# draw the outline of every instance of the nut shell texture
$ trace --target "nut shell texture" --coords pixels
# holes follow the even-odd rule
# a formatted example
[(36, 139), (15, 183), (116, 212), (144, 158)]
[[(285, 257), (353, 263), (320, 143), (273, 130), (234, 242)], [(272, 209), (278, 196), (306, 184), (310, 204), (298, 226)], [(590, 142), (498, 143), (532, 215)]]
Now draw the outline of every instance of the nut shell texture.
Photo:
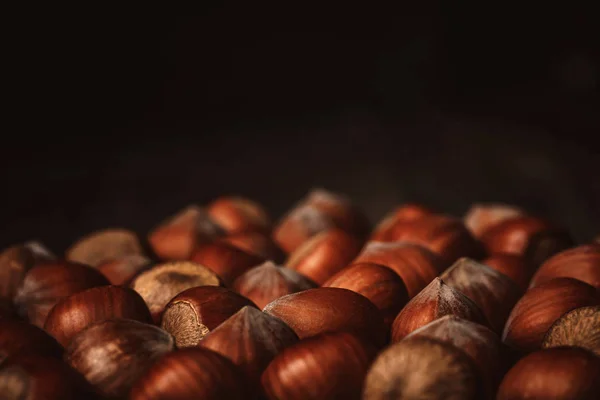
[(218, 275), (227, 286), (231, 286), (234, 280), (248, 270), (253, 267), (264, 263), (264, 259), (246, 252), (226, 243), (220, 242), (213, 242), (213, 243), (202, 245), (195, 250), (191, 258), (192, 261), (202, 265), (211, 270)]
[(567, 313), (557, 320), (546, 333), (542, 347), (546, 348), (566, 346), (581, 347), (593, 352), (600, 357), (600, 306), (590, 306), (578, 308)]
[(106, 262), (118, 259), (133, 254), (142, 254), (143, 250), (139, 240), (136, 234), (126, 229), (107, 229), (92, 233), (79, 240), (70, 247), (66, 252), (66, 259), (70, 261), (96, 267)]
[(555, 255), (542, 264), (533, 277), (531, 283), (532, 287), (555, 278), (562, 277), (574, 278), (580, 280), (600, 289), (600, 245), (584, 245), (561, 252)]

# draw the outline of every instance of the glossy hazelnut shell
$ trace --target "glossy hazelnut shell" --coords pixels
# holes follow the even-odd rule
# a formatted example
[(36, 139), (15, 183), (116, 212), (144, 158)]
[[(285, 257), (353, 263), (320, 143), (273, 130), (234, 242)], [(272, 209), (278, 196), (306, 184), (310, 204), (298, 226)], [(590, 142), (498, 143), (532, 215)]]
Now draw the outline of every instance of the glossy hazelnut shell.
[(265, 260), (262, 258), (248, 253), (233, 246), (226, 243), (218, 242), (202, 245), (196, 248), (191, 257), (191, 261), (195, 262), (202, 265), (211, 270), (218, 275), (227, 286), (231, 286), (234, 280), (252, 267), (262, 264)]
[(128, 399), (135, 400), (190, 399), (219, 400), (223, 399), (240, 400), (252, 397), (244, 382), (245, 378), (240, 369), (227, 358), (213, 351), (202, 348), (188, 348), (167, 354), (154, 364), (135, 384)]
[(409, 334), (419, 328), (429, 323), (446, 315), (453, 315), (471, 321), (485, 325), (488, 325), (487, 320), (478, 306), (470, 299), (462, 293), (445, 284), (440, 278), (436, 278), (417, 295), (407, 303), (394, 320), (391, 331), (392, 341), (397, 342), (401, 340)]
[(363, 382), (371, 362), (375, 356), (376, 350), (371, 344), (362, 340), (356, 336), (345, 332), (324, 334), (303, 340), (285, 349), (274, 358), (262, 375), (262, 386), (268, 399), (307, 400), (334, 399), (361, 399)]
[(534, 352), (521, 359), (505, 376), (500, 386), (497, 397), (498, 400), (541, 399), (569, 400), (567, 399), (588, 400), (597, 399), (600, 392), (600, 358), (585, 350), (576, 348), (553, 348)]
[(600, 357), (600, 305), (577, 308), (565, 314), (554, 323), (547, 332), (542, 343), (542, 348), (560, 347), (565, 346), (580, 347), (588, 350), (594, 353)]
[(407, 204), (400, 206), (393, 210), (384, 217), (375, 228), (370, 238), (371, 241), (393, 241), (393, 232), (396, 225), (416, 220), (424, 216), (433, 214), (433, 211), (423, 206), (416, 204)]
[(497, 253), (483, 260), (482, 263), (495, 270), (505, 275), (511, 279), (524, 291), (529, 287), (529, 283), (534, 271), (533, 269), (522, 256), (511, 254), (507, 254)]
[(325, 281), (348, 265), (358, 254), (361, 248), (361, 243), (358, 239), (339, 229), (331, 229), (320, 233), (312, 237), (306, 241), (291, 254), (286, 262), (286, 267), (295, 270), (320, 285), (324, 283)]
[(357, 263), (346, 267), (328, 280), (321, 286), (348, 289), (362, 295), (371, 301), (380, 311), (384, 319), (385, 325), (390, 326), (396, 316), (409, 300), (407, 290), (402, 279), (391, 269), (381, 265), (370, 263)]
[(17, 245), (3, 250), (0, 254), (0, 298), (12, 301), (27, 272), (35, 265), (35, 259), (32, 253), (25, 247), (21, 245)]
[(15, 297), (15, 303), (21, 315), (27, 318), (29, 322), (39, 327), (43, 327), (50, 310), (61, 300), (75, 293), (94, 287), (109, 285), (109, 281), (98, 271), (85, 265), (66, 261), (56, 261), (48, 263), (39, 264), (28, 271)]
[(516, 304), (510, 314), (504, 329), (502, 339), (508, 345), (522, 352), (529, 352), (539, 349), (546, 333), (553, 323), (564, 314), (576, 308), (600, 304), (600, 296), (597, 289), (586, 283), (570, 278), (558, 278), (529, 289)]
[(143, 250), (140, 242), (137, 236), (134, 232), (124, 229), (108, 229), (100, 231), (94, 232), (82, 238), (73, 244), (65, 253), (66, 260), (87, 265), (92, 267), (96, 267), (106, 262), (121, 258), (128, 255), (135, 254), (143, 254)]
[(104, 263), (97, 267), (97, 268), (109, 281), (111, 285), (126, 285), (136, 276), (141, 272), (151, 266), (151, 260), (145, 256), (140, 254), (133, 254), (122, 258)]
[(334, 220), (329, 215), (317, 208), (311, 205), (303, 204), (294, 208), (283, 217), (274, 228), (273, 233), (273, 240), (288, 254), (292, 252), (308, 239), (317, 234), (326, 230), (336, 227)]
[(72, 295), (60, 301), (50, 312), (44, 326), (45, 330), (64, 346), (67, 346), (74, 336), (95, 322), (116, 318), (130, 319), (147, 323), (152, 323), (152, 318), (148, 309), (141, 296), (132, 289), (114, 286), (103, 286), (89, 289)]
[(421, 246), (413, 244), (400, 242), (368, 242), (359, 254), (353, 261), (352, 264), (363, 263), (372, 263), (382, 265), (391, 269), (400, 276), (406, 286), (409, 298), (413, 297), (417, 294), (433, 280), (437, 276), (443, 271), (443, 262), (439, 257), (429, 250)]
[(479, 203), (471, 206), (463, 218), (466, 227), (470, 230), (474, 237), (479, 238), (485, 231), (507, 219), (519, 216), (524, 215), (524, 211), (511, 205), (496, 203)]
[(246, 198), (234, 197), (222, 197), (215, 200), (207, 207), (207, 211), (212, 220), (224, 229), (229, 234), (252, 231), (265, 232), (270, 232), (271, 221), (266, 210), (262, 206), (255, 202)]
[(303, 203), (312, 206), (329, 216), (337, 227), (360, 238), (364, 238), (368, 233), (370, 228), (368, 220), (362, 211), (345, 196), (322, 189), (314, 189), (309, 192)]
[(220, 241), (227, 243), (248, 253), (262, 258), (266, 260), (270, 260), (279, 263), (283, 262), (286, 256), (282, 249), (268, 236), (259, 232), (243, 232), (223, 237)]
[(223, 287), (213, 286), (201, 286), (188, 289), (174, 297), (167, 305), (162, 316), (161, 327), (172, 335), (178, 348), (192, 347), (197, 345), (208, 333), (245, 306), (256, 307), (253, 302), (239, 294)]
[(308, 290), (284, 296), (268, 304), (263, 311), (280, 319), (292, 328), (301, 339), (327, 332), (344, 331), (351, 331), (371, 340), (375, 345), (383, 345), (387, 340), (387, 333), (383, 318), (377, 307), (365, 297), (347, 289), (327, 287)]
[(286, 295), (318, 287), (317, 284), (292, 269), (277, 266), (269, 261), (249, 270), (235, 280), (233, 286), (234, 290), (251, 300), (257, 305), (259, 309), (263, 309), (267, 304), (276, 299)]
[(566, 250), (555, 255), (544, 262), (536, 272), (531, 281), (531, 288), (542, 283), (558, 277), (566, 277), (580, 280), (600, 289), (600, 245), (585, 245)]
[(0, 365), (7, 359), (23, 353), (32, 354), (48, 357), (61, 358), (63, 353), (63, 347), (51, 336), (40, 328), (22, 321), (3, 319), (0, 322)]

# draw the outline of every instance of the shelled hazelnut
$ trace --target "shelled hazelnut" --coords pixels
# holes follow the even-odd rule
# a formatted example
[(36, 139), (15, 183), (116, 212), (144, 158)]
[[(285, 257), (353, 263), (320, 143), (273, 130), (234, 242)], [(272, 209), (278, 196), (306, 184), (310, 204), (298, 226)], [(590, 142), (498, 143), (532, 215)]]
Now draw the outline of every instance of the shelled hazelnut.
[(499, 203), (476, 203), (471, 206), (465, 215), (463, 219), (466, 227), (470, 230), (474, 237), (479, 238), (485, 231), (507, 219), (523, 215), (526, 213), (523, 210), (510, 205)]
[(558, 277), (567, 277), (580, 280), (600, 289), (600, 245), (591, 244), (577, 247), (566, 250), (555, 255), (544, 262), (536, 272), (531, 281), (531, 286), (534, 287), (542, 283)]
[(421, 246), (409, 243), (397, 242), (367, 242), (367, 243), (357, 257), (353, 260), (352, 264), (363, 263), (372, 263), (382, 265), (391, 269), (401, 277), (408, 291), (409, 298), (413, 297), (417, 294), (433, 280), (437, 276), (443, 271), (443, 264), (440, 258), (429, 250)]
[(285, 215), (278, 223), (275, 227), (273, 233), (273, 240), (287, 253), (291, 253), (303, 243), (315, 235), (323, 231), (336, 227), (334, 220), (326, 213), (311, 205), (303, 204), (294, 208)]
[(14, 300), (22, 316), (26, 317), (31, 323), (42, 328), (49, 312), (60, 300), (78, 292), (94, 287), (109, 285), (109, 281), (98, 271), (85, 265), (66, 261), (56, 261), (37, 265), (27, 272)]
[(191, 261), (195, 262), (211, 270), (220, 277), (226, 286), (231, 286), (235, 279), (251, 268), (263, 263), (267, 260), (246, 252), (226, 243), (218, 242), (206, 244), (197, 247), (192, 254)]
[(329, 229), (318, 234), (307, 240), (292, 252), (286, 262), (286, 267), (295, 270), (320, 285), (324, 283), (325, 281), (348, 265), (357, 255), (361, 248), (361, 242), (356, 238), (340, 229)]
[(421, 205), (415, 204), (406, 204), (396, 208), (384, 216), (384, 217), (374, 229), (370, 237), (370, 241), (383, 241), (381, 242), (393, 241), (393, 232), (396, 225), (416, 220), (424, 216), (434, 214), (433, 211)]
[(565, 314), (554, 323), (547, 332), (542, 343), (542, 348), (546, 348), (566, 346), (571, 346), (584, 348), (600, 356), (600, 305), (577, 308)]
[(232, 196), (228, 197), (220, 197), (208, 205), (207, 210), (208, 214), (212, 220), (224, 229), (229, 234), (252, 231), (268, 233), (271, 227), (271, 221), (266, 210), (260, 205), (254, 201), (241, 197)]
[(529, 287), (529, 283), (534, 271), (532, 267), (527, 263), (523, 257), (518, 255), (497, 253), (483, 260), (482, 263), (495, 270), (503, 274), (511, 279), (524, 291)]
[(285, 254), (281, 248), (268, 236), (259, 232), (243, 232), (223, 237), (218, 240), (227, 243), (248, 253), (264, 259), (273, 261), (277, 263), (283, 262), (285, 258)]
[(7, 359), (22, 353), (29, 353), (47, 357), (61, 358), (63, 353), (63, 348), (54, 338), (40, 328), (22, 321), (18, 321), (5, 319), (0, 319), (0, 365)]
[(66, 251), (65, 256), (68, 261), (84, 264), (92, 267), (96, 267), (106, 262), (116, 260), (132, 254), (143, 254), (143, 250), (140, 242), (137, 236), (134, 232), (124, 229), (107, 229), (94, 232), (80, 239), (76, 242)]
[(115, 260), (104, 263), (97, 267), (97, 268), (109, 281), (112, 285), (126, 285), (138, 274), (142, 271), (149, 268), (152, 264), (151, 260), (145, 256), (140, 254), (132, 254)]
[(318, 287), (317, 284), (295, 271), (285, 267), (280, 267), (269, 261), (249, 270), (235, 280), (233, 285), (233, 289), (242, 295), (253, 301), (262, 310), (267, 304), (276, 299), (286, 295)]
[(216, 224), (205, 210), (195, 205), (190, 205), (179, 212), (175, 215), (160, 223), (148, 236), (148, 240), (155, 254), (162, 260), (187, 260), (191, 255), (195, 247), (201, 244), (213, 241), (217, 238), (224, 235), (223, 229), (217, 224)]

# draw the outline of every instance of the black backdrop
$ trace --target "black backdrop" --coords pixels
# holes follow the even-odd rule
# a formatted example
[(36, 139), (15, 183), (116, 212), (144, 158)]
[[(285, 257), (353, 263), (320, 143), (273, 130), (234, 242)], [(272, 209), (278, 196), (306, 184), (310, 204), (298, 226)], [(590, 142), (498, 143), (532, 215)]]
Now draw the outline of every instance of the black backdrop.
[(59, 252), (80, 235), (106, 226), (125, 226), (143, 233), (164, 217), (190, 202), (206, 202), (221, 194), (242, 194), (264, 202), (276, 218), (311, 187), (320, 186), (347, 193), (366, 209), (373, 222), (396, 203), (416, 200), (449, 213), (462, 214), (472, 201), (510, 201), (567, 225), (581, 242), (600, 232), (599, 152), (596, 137), (600, 131), (598, 33), (592, 11), (569, 6), (524, 9), (505, 2), (496, 8), (471, 5), (445, 6), (433, 0), (393, 10), (375, 6), (357, 8), (326, 6), (296, 8), (249, 5), (209, 6), (196, 15), (173, 17), (166, 15), (105, 16), (95, 13), (74, 18), (56, 15), (21, 21), (12, 34), (15, 53), (7, 58), (16, 71), (10, 78), (18, 86), (11, 98), (16, 122), (6, 133), (2, 162), (3, 195), (1, 245), (38, 237)]

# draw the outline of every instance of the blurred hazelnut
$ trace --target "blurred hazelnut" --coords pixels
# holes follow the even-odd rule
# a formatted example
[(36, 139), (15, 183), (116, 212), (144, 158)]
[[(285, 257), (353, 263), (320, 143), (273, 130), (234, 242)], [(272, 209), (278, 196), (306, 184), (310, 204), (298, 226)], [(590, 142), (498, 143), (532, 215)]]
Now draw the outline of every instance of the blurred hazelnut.
[(434, 212), (423, 206), (416, 204), (406, 204), (396, 208), (387, 214), (374, 229), (370, 239), (372, 241), (382, 241), (384, 242), (393, 240), (392, 235), (394, 229), (397, 224), (404, 223), (416, 220), (426, 215), (434, 214)]
[(542, 343), (542, 348), (568, 346), (581, 347), (593, 352), (600, 357), (600, 306), (591, 306), (577, 308), (565, 314), (554, 323), (547, 332)]
[(570, 399), (585, 400), (596, 400), (600, 391), (600, 358), (585, 350), (576, 348), (553, 348), (539, 351), (528, 355), (520, 360), (505, 376), (500, 386), (497, 397), (498, 400), (538, 399), (545, 399), (566, 400)]
[(136, 321), (124, 319), (117, 319), (98, 322), (77, 334), (65, 351), (65, 361), (82, 374), (103, 396), (113, 398), (122, 398), (128, 394), (135, 381), (141, 377), (152, 364), (162, 356), (175, 349), (172, 337), (160, 328)]
[(479, 238), (485, 231), (503, 221), (510, 218), (520, 216), (525, 214), (524, 211), (516, 207), (510, 205), (497, 203), (476, 203), (470, 207), (463, 219), (466, 227), (470, 230), (474, 237)]
[(72, 338), (78, 333), (95, 322), (115, 318), (122, 318), (136, 320), (143, 322), (151, 323), (152, 321), (150, 313), (142, 298), (132, 289), (114, 286), (103, 286), (89, 289), (72, 295), (63, 299), (52, 308), (45, 322), (44, 329), (64, 346), (68, 345)]
[(329, 288), (312, 289), (284, 296), (271, 302), (264, 308), (264, 312), (280, 319), (292, 328), (301, 340), (324, 332), (349, 331), (354, 332), (370, 340), (377, 345), (383, 345), (387, 339), (387, 333), (383, 318), (376, 306), (363, 296), (347, 289)]
[(440, 278), (436, 278), (417, 295), (407, 303), (394, 320), (391, 333), (393, 342), (399, 341), (415, 330), (433, 321), (446, 315), (454, 315), (481, 324), (487, 325), (487, 321), (479, 307), (470, 299), (460, 292), (447, 285)]
[(30, 353), (42, 356), (60, 358), (62, 358), (63, 348), (56, 340), (41, 329), (26, 322), (4, 319), (0, 320), (0, 365), (7, 359), (22, 353)]
[(269, 261), (249, 270), (235, 280), (233, 287), (237, 292), (251, 300), (261, 309), (265, 307), (270, 302), (285, 295), (318, 287), (315, 283), (293, 270), (283, 267), (279, 267)]
[(159, 322), (165, 306), (173, 297), (187, 289), (198, 286), (220, 286), (221, 282), (218, 276), (209, 269), (199, 264), (188, 261), (175, 261), (157, 265), (141, 273), (133, 279), (130, 285), (143, 298), (149, 309), (155, 322)]
[(218, 275), (227, 286), (231, 286), (234, 280), (252, 267), (262, 264), (265, 260), (262, 258), (246, 252), (226, 243), (215, 242), (203, 245), (196, 248), (191, 257), (191, 260), (208, 268)]
[(114, 285), (124, 285), (128, 283), (138, 274), (151, 266), (151, 261), (146, 256), (139, 254), (132, 254), (113, 261), (105, 262), (96, 268)]
[(216, 286), (201, 286), (188, 289), (175, 296), (166, 306), (162, 318), (161, 327), (172, 335), (178, 348), (197, 346), (208, 333), (245, 306), (256, 307), (250, 300), (228, 289)]
[(0, 252), (0, 298), (12, 301), (28, 270), (34, 266), (36, 261), (32, 253), (25, 247), (21, 245), (15, 245)]
[(303, 340), (285, 349), (274, 358), (262, 375), (262, 386), (268, 399), (304, 400), (315, 399), (353, 399), (360, 400), (364, 379), (371, 362), (375, 356), (377, 350), (369, 343), (363, 341), (354, 335), (344, 332), (327, 333)]
[(508, 345), (523, 352), (530, 352), (540, 348), (544, 336), (553, 323), (565, 313), (580, 307), (600, 304), (600, 295), (596, 289), (589, 284), (570, 278), (556, 278), (529, 289), (517, 303), (511, 312), (505, 326), (502, 339)]
[(483, 260), (482, 263), (512, 279), (523, 291), (527, 290), (534, 269), (529, 265), (527, 263), (523, 257), (518, 255), (497, 253)]
[(555, 255), (544, 262), (536, 272), (531, 281), (531, 286), (533, 287), (555, 278), (562, 277), (567, 277), (580, 280), (600, 289), (600, 245), (595, 245), (585, 245), (566, 250)]
[(318, 284), (323, 284), (326, 280), (345, 267), (356, 257), (361, 248), (361, 244), (359, 240), (339, 229), (331, 229), (322, 232), (310, 238), (297, 248), (289, 257), (286, 263), (287, 267), (294, 270), (307, 277)]
[(311, 205), (304, 204), (294, 208), (283, 217), (274, 229), (273, 234), (274, 241), (287, 253), (291, 253), (303, 243), (313, 236), (321, 232), (335, 227), (336, 226), (332, 218), (326, 213)]
[(407, 290), (401, 278), (391, 269), (381, 265), (370, 263), (356, 263), (345, 268), (332, 277), (321, 286), (326, 287), (331, 287), (347, 289), (362, 295), (371, 301), (380, 311), (384, 319), (384, 323), (389, 327), (396, 316), (409, 299)]
[(437, 275), (443, 271), (441, 259), (429, 250), (418, 245), (400, 242), (368, 242), (359, 254), (353, 261), (352, 264), (363, 263), (372, 263), (382, 265), (391, 269), (400, 276), (406, 286), (409, 298), (412, 298), (431, 282)]
[(248, 253), (267, 260), (271, 260), (278, 263), (283, 262), (285, 258), (285, 255), (283, 251), (270, 237), (258, 232), (244, 232), (227, 236), (218, 240), (227, 243)]
[(87, 265), (92, 267), (96, 267), (106, 262), (118, 259), (131, 254), (143, 254), (143, 249), (137, 236), (134, 232), (124, 229), (108, 229), (94, 232), (82, 238), (72, 245), (66, 252), (66, 260)]
[(229, 234), (242, 232), (255, 231), (267, 233), (270, 231), (271, 221), (265, 209), (257, 203), (251, 200), (240, 197), (220, 197), (207, 206), (207, 211), (210, 217)]
[(55, 261), (56, 257), (44, 244), (38, 241), (33, 240), (33, 241), (24, 242), (23, 246), (32, 254), (36, 264), (41, 263)]
[(28, 271), (15, 297), (15, 303), (22, 316), (26, 317), (33, 324), (39, 327), (43, 327), (48, 314), (53, 307), (62, 299), (83, 290), (99, 286), (109, 285), (109, 281), (98, 271), (90, 267), (72, 262), (64, 261), (55, 261), (47, 263), (39, 264)]

